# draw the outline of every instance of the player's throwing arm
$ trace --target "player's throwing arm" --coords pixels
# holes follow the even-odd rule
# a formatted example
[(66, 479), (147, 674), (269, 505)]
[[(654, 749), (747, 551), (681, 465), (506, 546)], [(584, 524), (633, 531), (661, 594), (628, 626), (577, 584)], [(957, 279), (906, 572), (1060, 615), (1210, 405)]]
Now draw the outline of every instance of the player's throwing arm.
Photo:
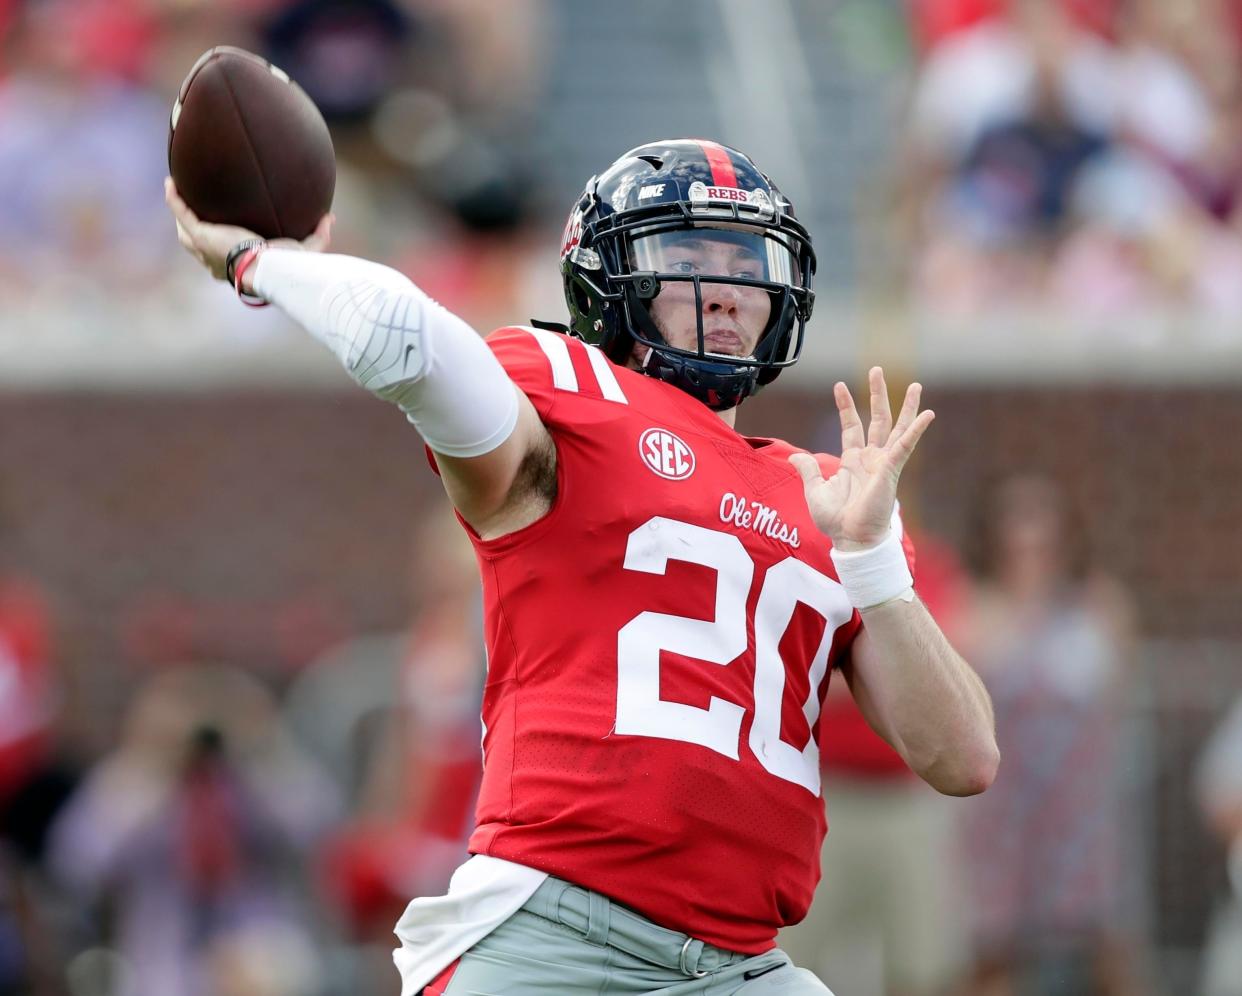
[(323, 253), (329, 244), (332, 216), (326, 215), (308, 239), (264, 241), (246, 228), (202, 222), (180, 197), (171, 179), (166, 180), (166, 201), (176, 221), (180, 243), (216, 278), (230, 281), (241, 295), (277, 305), (333, 351), (351, 378), (370, 392), (399, 406), (436, 454), (445, 485), (461, 513), (481, 532), (523, 524), (502, 521), (516, 484), (529, 453), (553, 453), (537, 414), (472, 327), (430, 298), (401, 273), (380, 264), (353, 257)]

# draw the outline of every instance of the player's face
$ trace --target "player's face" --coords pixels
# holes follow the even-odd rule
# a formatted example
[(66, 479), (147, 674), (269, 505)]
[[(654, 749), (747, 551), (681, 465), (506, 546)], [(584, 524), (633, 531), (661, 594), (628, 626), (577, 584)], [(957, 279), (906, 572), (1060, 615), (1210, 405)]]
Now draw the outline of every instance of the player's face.
[(658, 272), (701, 276), (701, 309), (697, 305), (693, 281), (662, 280), (660, 291), (648, 307), (657, 329), (671, 346), (691, 351), (698, 350), (698, 323), (701, 310), (705, 352), (733, 356), (752, 356), (771, 314), (771, 294), (760, 288), (712, 281), (712, 275), (768, 280), (763, 237), (712, 238), (711, 232), (698, 230), (663, 236), (641, 268)]

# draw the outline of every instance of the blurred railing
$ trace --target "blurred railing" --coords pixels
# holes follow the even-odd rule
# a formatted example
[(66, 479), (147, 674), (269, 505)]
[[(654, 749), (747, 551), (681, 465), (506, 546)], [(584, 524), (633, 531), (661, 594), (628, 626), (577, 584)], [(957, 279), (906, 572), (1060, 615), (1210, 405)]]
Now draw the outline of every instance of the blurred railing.
[[(1226, 386), (1242, 382), (1242, 326), (1173, 309), (1109, 320), (1084, 320), (1051, 312), (1004, 312), (963, 318), (920, 313), (896, 306), (863, 304), (842, 294), (820, 294), (799, 364), (783, 375), (771, 393), (859, 377), (871, 364), (882, 363), (897, 379), (917, 377), (930, 384), (965, 386), (1040, 385)], [(330, 354), (278, 313), (241, 308), (227, 289), (193, 274), (154, 297), (44, 293), (6, 299), (0, 333), (0, 391), (63, 388), (151, 390), (258, 387), (349, 387)], [(532, 317), (561, 318), (565, 307), (554, 284), (510, 308), (491, 302), (461, 309), (482, 333), (500, 312), (517, 325)]]

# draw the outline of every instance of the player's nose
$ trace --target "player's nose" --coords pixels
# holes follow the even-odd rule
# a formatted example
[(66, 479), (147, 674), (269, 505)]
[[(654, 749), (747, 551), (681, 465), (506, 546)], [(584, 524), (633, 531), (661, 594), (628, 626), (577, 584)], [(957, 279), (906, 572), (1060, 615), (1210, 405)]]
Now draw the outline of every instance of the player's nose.
[(701, 285), (704, 312), (715, 314), (723, 312), (731, 314), (736, 312), (738, 304), (740, 288), (735, 285), (713, 281), (704, 281)]

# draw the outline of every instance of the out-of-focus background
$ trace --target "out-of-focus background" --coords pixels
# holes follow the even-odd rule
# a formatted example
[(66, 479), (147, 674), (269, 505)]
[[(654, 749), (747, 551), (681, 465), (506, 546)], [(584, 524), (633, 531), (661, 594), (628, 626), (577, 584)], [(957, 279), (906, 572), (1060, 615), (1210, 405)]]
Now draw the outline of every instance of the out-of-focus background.
[(352, 387), (332, 359), (275, 313), (243, 309), (179, 250), (161, 199), (168, 112), (182, 77), (203, 49), (228, 42), (265, 53), (305, 86), (329, 118), (339, 159), (336, 249), (391, 263), (478, 327), (564, 317), (555, 253), (566, 212), (585, 180), (636, 143), (679, 134), (714, 138), (748, 151), (790, 196), (819, 248), (818, 299), (803, 362), (745, 408), (741, 428), (831, 450), (838, 434), (828, 385), (880, 361), (897, 383), (918, 377), (939, 417), (903, 483), (903, 510), (920, 543), (919, 588), (993, 691), (1005, 761), (994, 790), (973, 801), (931, 798), (868, 733), (837, 688), (823, 724), (830, 834), (824, 884), (810, 920), (786, 942), (841, 995), (1242, 994), (1242, 5), (1224, 0), (0, 0), (0, 994), (294, 996), (397, 991), (390, 927), (409, 896), (440, 890), (461, 854), (479, 765), (476, 703), (482, 672), (473, 572), (414, 434), (398, 413)]

